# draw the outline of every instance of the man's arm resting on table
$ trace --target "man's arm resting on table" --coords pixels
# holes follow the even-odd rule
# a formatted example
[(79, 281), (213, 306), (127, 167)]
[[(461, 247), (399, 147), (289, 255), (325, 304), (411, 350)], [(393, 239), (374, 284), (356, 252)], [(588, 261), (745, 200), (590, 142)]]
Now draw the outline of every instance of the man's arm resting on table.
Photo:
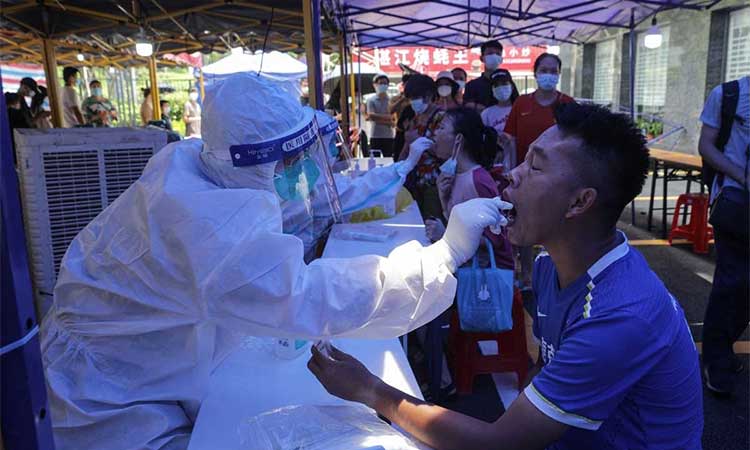
[(718, 171), (730, 177), (743, 186), (747, 186), (747, 181), (742, 167), (734, 163), (721, 152), (714, 144), (719, 133), (719, 129), (703, 124), (699, 140), (699, 151), (702, 157), (713, 167)]
[(365, 404), (420, 440), (439, 450), (450, 449), (468, 450), (473, 449), (496, 449), (503, 450), (526, 449), (543, 449), (560, 438), (569, 426), (553, 420), (536, 408), (522, 392), (507, 411), (495, 423), (487, 423), (459, 413), (421, 401), (388, 385), (367, 370), (363, 364), (351, 356), (331, 346), (330, 355), (325, 355), (314, 346), (308, 367), (329, 393), (340, 398)]
[(495, 423), (487, 423), (469, 416), (421, 401), (390, 386), (381, 381), (375, 389), (371, 399), (366, 404), (418, 439), (437, 449), (500, 449), (505, 450), (524, 449), (529, 450), (545, 448), (562, 437), (568, 426), (549, 418), (534, 406), (522, 392), (507, 411)]

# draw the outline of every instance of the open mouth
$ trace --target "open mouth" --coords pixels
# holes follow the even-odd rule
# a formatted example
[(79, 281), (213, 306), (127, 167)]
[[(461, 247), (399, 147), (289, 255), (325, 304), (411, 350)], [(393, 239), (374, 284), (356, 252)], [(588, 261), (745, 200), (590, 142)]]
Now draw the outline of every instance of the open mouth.
[[(504, 216), (508, 221), (507, 227), (512, 227), (515, 222), (517, 215), (517, 211), (515, 205), (512, 209), (503, 211)], [(501, 198), (505, 201), (514, 204), (514, 203), (505, 189), (501, 194)]]
[(516, 218), (517, 212), (515, 207), (511, 209), (504, 212), (505, 216), (508, 221), (508, 223), (507, 227), (511, 227), (514, 225)]

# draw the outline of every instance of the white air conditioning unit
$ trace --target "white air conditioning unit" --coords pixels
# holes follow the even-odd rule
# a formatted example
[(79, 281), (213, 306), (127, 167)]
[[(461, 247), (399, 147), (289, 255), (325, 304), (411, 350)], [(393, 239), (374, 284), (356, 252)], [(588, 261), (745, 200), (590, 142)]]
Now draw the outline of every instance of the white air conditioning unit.
[(130, 128), (77, 128), (73, 129), (15, 129), (15, 140), (23, 213), (38, 315), (42, 318), (52, 304), (52, 295), (62, 258), (76, 235), (93, 219), (139, 178), (149, 159), (167, 144), (167, 134), (161, 130)]

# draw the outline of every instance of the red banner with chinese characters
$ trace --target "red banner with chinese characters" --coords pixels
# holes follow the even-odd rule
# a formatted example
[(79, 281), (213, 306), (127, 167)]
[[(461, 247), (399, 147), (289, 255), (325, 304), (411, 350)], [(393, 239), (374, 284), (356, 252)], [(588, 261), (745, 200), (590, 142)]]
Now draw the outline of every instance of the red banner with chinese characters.
[[(361, 49), (362, 61), (377, 67), (385, 73), (394, 73), (401, 72), (398, 63), (406, 65), (419, 72), (434, 76), (441, 71), (460, 67), (470, 73), (476, 74), (484, 70), (480, 59), (481, 51), (479, 47), (468, 49), (462, 48), (408, 47), (393, 47), (378, 49)], [(503, 52), (503, 62), (500, 66), (512, 72), (533, 72), (533, 65), (536, 58), (546, 51), (546, 46), (526, 46), (524, 47), (504, 47)], [(355, 51), (353, 55), (354, 61), (358, 61), (359, 54)]]

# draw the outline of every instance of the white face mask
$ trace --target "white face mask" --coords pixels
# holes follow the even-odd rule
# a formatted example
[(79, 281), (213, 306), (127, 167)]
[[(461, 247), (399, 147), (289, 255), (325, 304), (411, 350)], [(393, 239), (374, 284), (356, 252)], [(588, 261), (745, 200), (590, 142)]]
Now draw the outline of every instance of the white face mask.
[(536, 76), (538, 87), (542, 90), (550, 91), (555, 89), (558, 83), (559, 79), (559, 74), (540, 74)]
[(495, 54), (484, 55), (484, 64), (486, 69), (490, 71), (494, 70), (498, 68), (502, 62), (502, 56)]
[(164, 108), (163, 111), (163, 115), (168, 116), (170, 114), (171, 110), (170, 108)]
[(512, 86), (508, 85), (501, 85), (493, 88), (493, 96), (499, 101), (507, 101), (511, 97), (512, 93)]
[(421, 114), (427, 109), (428, 105), (429, 104), (422, 99), (420, 98), (416, 99), (411, 100), (411, 105), (416, 114)]
[(456, 81), (458, 85), (460, 90), (463, 90), (465, 88), (466, 82), (463, 80), (458, 80)]
[(189, 96), (190, 100), (195, 101), (197, 101), (198, 97), (198, 94), (194, 92), (192, 93), (190, 93)]
[(445, 97), (449, 96), (452, 92), (452, 90), (451, 86), (444, 85), (437, 87), (437, 91), (440, 97)]
[(452, 176), (456, 174), (457, 166), (457, 162), (455, 158), (450, 158), (441, 165), (439, 169), (440, 169), (441, 173), (443, 173), (447, 175)]
[(375, 87), (376, 92), (379, 94), (386, 93), (388, 88), (388, 85), (384, 84), (376, 84)]

